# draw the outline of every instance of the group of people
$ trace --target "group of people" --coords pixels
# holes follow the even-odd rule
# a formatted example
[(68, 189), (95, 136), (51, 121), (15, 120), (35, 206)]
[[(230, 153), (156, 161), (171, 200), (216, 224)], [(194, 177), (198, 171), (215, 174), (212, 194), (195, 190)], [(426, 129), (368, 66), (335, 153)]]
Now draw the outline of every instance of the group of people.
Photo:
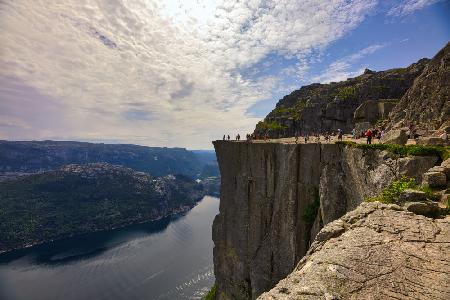
[[(325, 142), (332, 142), (334, 135), (337, 139), (337, 141), (343, 141), (343, 132), (340, 128), (335, 132), (328, 132), (328, 131), (309, 134), (310, 133), (303, 134), (295, 133), (295, 143), (298, 143), (299, 139), (303, 139), (305, 144), (311, 141), (320, 142), (323, 135)], [(366, 143), (371, 145), (374, 138), (381, 139), (384, 137), (385, 131), (379, 128), (369, 129), (365, 131), (357, 132), (355, 127), (351, 132), (352, 135), (352, 139), (366, 138)], [(260, 134), (256, 133), (246, 134), (246, 141), (261, 140), (266, 141), (270, 139), (268, 133)], [(223, 135), (223, 140), (230, 140), (230, 135)], [(235, 138), (236, 142), (241, 140), (240, 134), (237, 134)]]
[(355, 139), (366, 138), (366, 143), (368, 144), (372, 144), (372, 140), (375, 138), (379, 139), (380, 140), (384, 137), (385, 133), (385, 131), (384, 130), (379, 128), (371, 129), (370, 128), (365, 131), (362, 131), (358, 133), (357, 132), (355, 128), (352, 131), (352, 138)]
[[(230, 135), (223, 135), (223, 141), (228, 140), (229, 142), (230, 138)], [(240, 141), (240, 134), (237, 134), (235, 138), (236, 141)]]

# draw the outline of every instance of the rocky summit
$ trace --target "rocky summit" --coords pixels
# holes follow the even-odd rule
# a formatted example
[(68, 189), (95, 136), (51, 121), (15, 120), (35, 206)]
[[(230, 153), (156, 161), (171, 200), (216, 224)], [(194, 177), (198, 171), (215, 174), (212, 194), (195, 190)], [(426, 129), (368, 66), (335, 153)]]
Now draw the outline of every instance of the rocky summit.
[(354, 127), (359, 132), (372, 127), (385, 127), (389, 130), (412, 126), (419, 130), (421, 135), (431, 135), (434, 130), (441, 129), (450, 131), (450, 42), (431, 59), (423, 59), (405, 68), (400, 68), (377, 72), (366, 69), (362, 75), (339, 82), (333, 82), (326, 84), (315, 83), (310, 85), (304, 86), (279, 100), (275, 108), (264, 119), (256, 125), (255, 134), (260, 135), (268, 134), (272, 138), (292, 136), (296, 134), (309, 134), (327, 131), (332, 132), (340, 129), (349, 133)]
[(412, 86), (401, 99), (391, 113), (389, 127), (396, 128), (413, 125), (422, 130), (450, 129), (450, 43), (448, 43), (427, 65), (422, 73), (414, 82)]
[[(281, 99), (276, 106), (264, 119), (256, 125), (255, 134), (262, 134), (268, 133), (271, 137), (292, 136), (296, 133), (310, 133), (324, 131), (333, 131), (340, 129), (349, 132), (355, 127), (354, 114), (356, 109), (364, 103), (370, 101), (376, 105), (383, 106), (381, 116), (375, 115), (376, 118), (386, 117), (392, 105), (397, 103), (413, 84), (415, 79), (420, 75), (428, 63), (429, 59), (422, 59), (406, 68), (400, 68), (377, 72), (366, 69), (365, 73), (355, 78), (350, 78), (345, 81), (326, 84), (315, 83), (310, 85), (304, 86)], [(365, 118), (360, 114), (357, 118)]]

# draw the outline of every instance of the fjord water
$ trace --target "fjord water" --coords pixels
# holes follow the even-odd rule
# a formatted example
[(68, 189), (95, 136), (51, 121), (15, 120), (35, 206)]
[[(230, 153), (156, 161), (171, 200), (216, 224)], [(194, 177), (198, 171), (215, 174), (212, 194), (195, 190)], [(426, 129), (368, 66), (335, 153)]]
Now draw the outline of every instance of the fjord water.
[(183, 216), (173, 216), (157, 221), (104, 232), (99, 232), (33, 247), (0, 255), (0, 300), (33, 299), (38, 300), (67, 299), (196, 299), (200, 299), (202, 294), (212, 286), (214, 280), (212, 254), (213, 244), (211, 238), (212, 221), (218, 212), (219, 199), (206, 196), (199, 204)]

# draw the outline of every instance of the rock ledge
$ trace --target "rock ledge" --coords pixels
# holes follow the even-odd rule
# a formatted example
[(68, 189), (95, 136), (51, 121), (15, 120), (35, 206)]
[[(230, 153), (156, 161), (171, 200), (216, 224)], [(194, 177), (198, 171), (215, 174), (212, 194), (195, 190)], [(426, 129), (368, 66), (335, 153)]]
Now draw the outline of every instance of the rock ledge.
[(270, 291), (261, 295), (258, 299), (264, 300), (269, 299), (450, 299), (450, 216), (443, 219), (433, 219), (411, 213), (396, 205), (387, 205), (376, 202), (372, 203), (363, 203), (356, 209), (324, 227), (317, 236), (305, 257), (301, 260), (296, 268), (287, 278), (282, 280)]

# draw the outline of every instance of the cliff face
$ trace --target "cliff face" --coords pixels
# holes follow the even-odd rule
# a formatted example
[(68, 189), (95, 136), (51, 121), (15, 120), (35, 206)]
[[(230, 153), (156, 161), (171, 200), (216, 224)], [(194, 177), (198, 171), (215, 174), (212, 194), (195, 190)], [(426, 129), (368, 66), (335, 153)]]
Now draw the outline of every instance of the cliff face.
[(214, 221), (213, 229), (215, 274), (218, 287), (218, 299), (254, 299), (259, 295), (273, 287), (277, 282), (287, 276), (305, 254), (311, 241), (323, 225), (335, 220), (356, 207), (366, 197), (374, 195), (394, 180), (402, 175), (413, 176), (420, 182), (422, 174), (437, 162), (437, 157), (399, 157), (387, 152), (357, 149), (334, 144), (299, 144), (228, 142), (214, 141), (222, 178), (220, 212)]

